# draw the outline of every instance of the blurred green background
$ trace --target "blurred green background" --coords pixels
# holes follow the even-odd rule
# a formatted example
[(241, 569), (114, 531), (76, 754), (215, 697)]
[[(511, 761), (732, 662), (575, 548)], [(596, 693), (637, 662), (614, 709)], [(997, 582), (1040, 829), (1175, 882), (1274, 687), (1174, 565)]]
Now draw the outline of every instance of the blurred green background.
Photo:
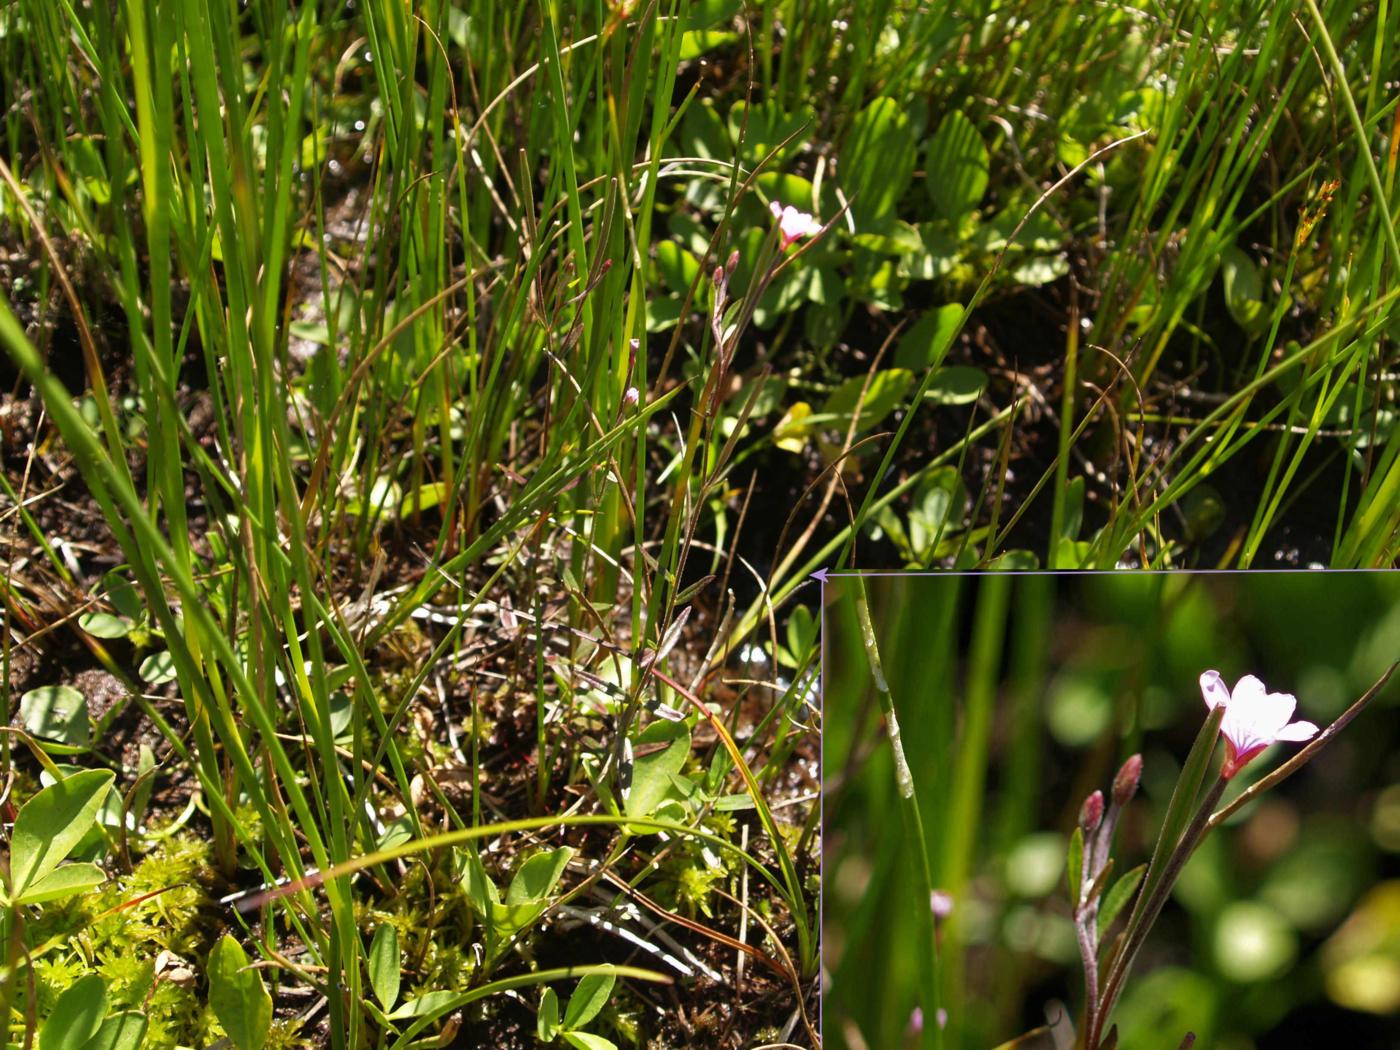
[[(908, 576), (867, 578), (871, 610), (924, 816), (935, 885), (953, 893), (956, 909), (944, 929), (940, 960), (949, 1047), (986, 1048), (1037, 1026), (1055, 1001), (1082, 1008), (1082, 977), (1065, 888), (1065, 851), (1078, 806), (1095, 787), (1107, 791), (1118, 764), (1135, 750), (1144, 754), (1143, 786), (1121, 822), (1114, 854), (1119, 873), (1147, 860), (1178, 769), (1205, 714), (1196, 679), (1205, 669), (1217, 668), (1231, 685), (1246, 672), (1299, 699), (1298, 716), (1326, 726), (1400, 657), (1400, 575), (1393, 573), (1297, 573)], [(1204, 840), (1151, 934), (1115, 1016), (1125, 1048), (1175, 1048), (1190, 1029), (1202, 1047), (1400, 1046), (1400, 680), (1394, 680), (1315, 761)], [(917, 1045), (907, 1029), (931, 926), (901, 822), (891, 757), (854, 613), (852, 580), (833, 577), (825, 587), (824, 790), (824, 1037), (834, 1050)], [(1249, 765), (1227, 798), (1282, 761), (1283, 744)]]

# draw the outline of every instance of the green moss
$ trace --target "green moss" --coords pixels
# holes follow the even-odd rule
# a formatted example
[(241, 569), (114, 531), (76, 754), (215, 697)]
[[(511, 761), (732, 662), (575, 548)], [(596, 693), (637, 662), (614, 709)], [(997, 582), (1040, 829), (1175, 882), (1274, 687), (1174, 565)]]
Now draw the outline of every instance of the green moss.
[(204, 1010), (194, 981), (184, 987), (167, 980), (157, 980), (154, 961), (166, 950), (184, 959), (187, 968), (197, 973), (211, 932), (204, 917), (214, 904), (208, 891), (210, 846), (189, 831), (159, 841), (129, 875), (112, 878), (94, 893), (46, 905), (28, 926), (28, 942), (35, 946), (52, 941), (57, 944), (34, 963), (37, 1017), (46, 1017), (60, 993), (82, 976), (96, 972), (105, 980), (112, 1009), (140, 1008), (148, 1016), (147, 1046), (191, 1044), (201, 1027), (198, 1019)]

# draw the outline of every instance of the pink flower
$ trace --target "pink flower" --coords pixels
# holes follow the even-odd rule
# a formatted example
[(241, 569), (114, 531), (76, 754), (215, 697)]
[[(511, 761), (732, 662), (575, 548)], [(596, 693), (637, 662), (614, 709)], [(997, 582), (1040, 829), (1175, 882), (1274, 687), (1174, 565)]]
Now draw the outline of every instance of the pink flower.
[(814, 235), (822, 230), (822, 224), (811, 215), (800, 211), (790, 205), (785, 207), (775, 200), (770, 205), (770, 212), (778, 219), (783, 250), (802, 237)]
[(1228, 690), (1218, 672), (1210, 669), (1199, 677), (1204, 700), (1210, 710), (1224, 703), (1226, 707), (1221, 724), (1221, 733), (1226, 739), (1226, 758), (1221, 771), (1222, 778), (1229, 780), (1258, 754), (1277, 741), (1303, 742), (1318, 734), (1318, 726), (1306, 721), (1289, 722), (1296, 708), (1296, 698), (1290, 694), (1267, 692), (1265, 685), (1256, 676), (1246, 675), (1238, 681), (1233, 691)]

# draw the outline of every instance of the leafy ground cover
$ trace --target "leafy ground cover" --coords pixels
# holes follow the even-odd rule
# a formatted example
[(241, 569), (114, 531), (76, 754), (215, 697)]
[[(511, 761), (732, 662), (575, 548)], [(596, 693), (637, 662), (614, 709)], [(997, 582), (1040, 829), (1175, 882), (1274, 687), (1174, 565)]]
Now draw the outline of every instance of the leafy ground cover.
[[(598, 0), (594, 3), (9, 1), (0, 7), (0, 291), (4, 661), (10, 818), (82, 769), (114, 774), (66, 864), (99, 864), (107, 880), (58, 901), (10, 901), (7, 983), (13, 1034), (40, 1027), (69, 983), (100, 1025), (134, 1011), (190, 1042), (228, 1024), (213, 1002), (272, 1003), (269, 1038), (352, 1043), (364, 1038), (728, 1045), (816, 1042), (818, 828), (814, 569), (830, 566), (1390, 565), (1396, 556), (1395, 309), (1395, 8), (1355, 2), (1166, 6)], [(641, 967), (672, 982), (594, 973), (593, 964)]]

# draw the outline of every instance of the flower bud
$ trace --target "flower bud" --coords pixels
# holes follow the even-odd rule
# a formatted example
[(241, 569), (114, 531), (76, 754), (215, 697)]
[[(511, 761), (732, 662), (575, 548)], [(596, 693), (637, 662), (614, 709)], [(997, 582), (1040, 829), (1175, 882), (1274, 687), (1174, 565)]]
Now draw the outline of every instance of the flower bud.
[(932, 912), (936, 921), (947, 918), (952, 912), (954, 904), (953, 897), (947, 891), (935, 889), (931, 892), (930, 901)]
[(732, 275), (736, 268), (740, 260), (740, 252), (736, 249), (731, 252), (725, 266), (726, 273)]
[(922, 1009), (916, 1005), (912, 1011), (906, 1026), (906, 1034), (910, 1036), (916, 1036), (922, 1033), (924, 1026), (924, 1018)]
[(629, 408), (637, 405), (640, 396), (638, 388), (634, 387), (628, 387), (623, 396), (623, 406)]
[(1101, 791), (1095, 790), (1083, 803), (1079, 816), (1079, 826), (1086, 835), (1097, 829), (1102, 819), (1104, 811), (1104, 798)]
[(723, 283), (726, 275), (723, 268), (717, 266), (713, 272), (712, 277), (713, 284), (719, 285)]
[(1114, 779), (1112, 789), (1112, 796), (1114, 803), (1121, 807), (1127, 804), (1130, 799), (1135, 795), (1139, 784), (1142, 768), (1142, 758), (1140, 754), (1134, 754), (1124, 762)]

